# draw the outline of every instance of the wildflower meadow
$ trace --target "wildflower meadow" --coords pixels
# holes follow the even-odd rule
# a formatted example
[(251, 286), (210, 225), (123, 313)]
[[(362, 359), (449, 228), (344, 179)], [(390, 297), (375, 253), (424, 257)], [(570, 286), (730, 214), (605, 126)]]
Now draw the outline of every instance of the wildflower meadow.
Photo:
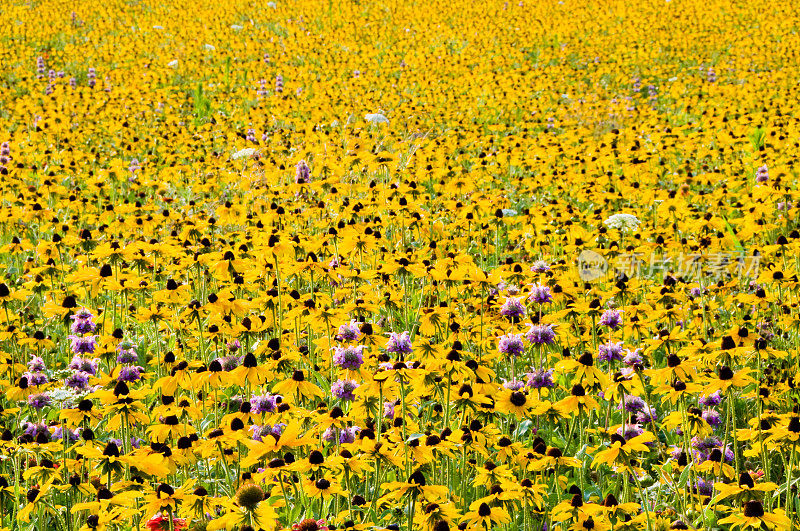
[(800, 140), (800, 3), (789, 0), (490, 0), (483, 2), (429, 0), (196, 0), (2, 0), (0, 9), (0, 531), (448, 531), (800, 530), (800, 227), (797, 219)]

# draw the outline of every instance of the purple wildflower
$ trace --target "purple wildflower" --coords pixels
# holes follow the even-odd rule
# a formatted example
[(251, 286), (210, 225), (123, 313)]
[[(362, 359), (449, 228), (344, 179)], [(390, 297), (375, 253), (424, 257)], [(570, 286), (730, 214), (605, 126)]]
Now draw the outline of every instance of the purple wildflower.
[(252, 396), (250, 400), (252, 412), (259, 414), (264, 413), (270, 413), (274, 412), (278, 404), (282, 401), (282, 397), (279, 395), (274, 395), (267, 393), (268, 394)]
[(68, 367), (68, 368), (76, 371), (80, 371), (85, 372), (92, 375), (96, 375), (99, 363), (98, 360), (93, 359), (83, 358), (81, 356), (75, 355), (72, 359)]
[(301, 160), (296, 166), (295, 177), (295, 183), (300, 184), (307, 184), (311, 182), (311, 171), (308, 165), (305, 160)]
[[(69, 429), (65, 430), (68, 435), (69, 442), (75, 442), (78, 440), (80, 433), (79, 429), (70, 430)], [(56, 426), (52, 434), (52, 440), (62, 440), (62, 438), (64, 431), (61, 426)]]
[(713, 483), (698, 477), (696, 485), (696, 490), (700, 495), (707, 496), (711, 496), (713, 492)]
[(625, 395), (623, 402), (618, 406), (618, 409), (622, 409), (624, 407), (625, 412), (635, 413), (643, 410), (646, 404), (645, 404), (644, 400), (639, 397), (632, 395)]
[(526, 309), (520, 298), (514, 297), (507, 297), (500, 310), (500, 314), (515, 322), (517, 322), (526, 315)]
[(768, 182), (769, 178), (768, 168), (766, 164), (758, 168), (756, 172), (756, 176), (755, 177), (756, 183), (762, 184)]
[[(336, 337), (338, 341), (347, 342), (357, 341), (361, 334), (359, 327), (360, 323), (352, 319), (349, 323), (340, 325)], [(334, 268), (338, 266), (338, 261), (334, 258), (331, 262), (330, 268)], [(332, 265), (335, 261), (337, 265)]]
[(529, 328), (525, 334), (526, 339), (532, 344), (537, 345), (549, 345), (553, 343), (555, 339), (555, 332), (552, 325), (548, 324), (543, 324), (541, 325), (530, 325)]
[(248, 428), (251, 433), (251, 438), (256, 441), (263, 442), (263, 437), (269, 436), (272, 433), (273, 427), (267, 424), (263, 426), (256, 425), (252, 425)]
[(37, 356), (33, 356), (31, 360), (27, 363), (28, 369), (32, 372), (43, 372), (46, 368), (45, 362), (41, 357)]
[(141, 372), (145, 371), (142, 367), (136, 366), (125, 366), (120, 369), (120, 371), (116, 381), (134, 382), (137, 381), (141, 378)]
[(88, 386), (90, 374), (82, 371), (77, 371), (67, 377), (65, 381), (65, 385), (72, 388), (82, 390), (86, 389)]
[(225, 371), (231, 371), (238, 367), (242, 363), (243, 357), (237, 356), (227, 356), (222, 358), (217, 358), (217, 359)]
[(614, 343), (609, 341), (608, 343), (599, 346), (597, 360), (609, 362), (613, 361), (619, 361), (623, 359), (622, 352), (622, 342)]
[(624, 433), (622, 427), (617, 428), (617, 433), (625, 438), (625, 440), (629, 440), (642, 434), (644, 430), (636, 424), (627, 424), (625, 427)]
[(22, 426), (24, 430), (24, 433), (36, 439), (40, 435), (44, 435), (48, 440), (51, 439), (51, 434), (47, 425), (43, 423), (31, 423), (26, 422)]
[(340, 444), (349, 444), (355, 442), (356, 436), (359, 430), (360, 432), (360, 427), (356, 426), (351, 426), (341, 430), (339, 436), (339, 440)]
[(50, 396), (45, 393), (38, 393), (28, 396), (27, 401), (28, 405), (33, 408), (39, 410), (51, 404), (51, 400)]
[(29, 386), (37, 386), (42, 385), (48, 382), (48, 377), (44, 373), (38, 372), (27, 372), (23, 373), (22, 378), (26, 378)]
[(499, 338), (498, 348), (501, 354), (518, 356), (524, 353), (524, 345), (522, 335), (510, 333)]
[(538, 369), (526, 374), (527, 378), (526, 385), (534, 389), (549, 388), (555, 387), (555, 384), (552, 379), (552, 369), (544, 370), (542, 369)]
[(351, 401), (355, 399), (354, 391), (360, 386), (355, 380), (336, 380), (331, 387), (332, 395), (339, 399)]
[(635, 350), (625, 349), (625, 355), (623, 358), (623, 363), (628, 366), (632, 367), (636, 365), (641, 365), (643, 361), (640, 349), (633, 349)]
[(364, 346), (358, 346), (354, 347), (348, 347), (344, 348), (336, 346), (333, 358), (333, 362), (341, 368), (351, 370), (358, 370), (364, 362), (363, 355)]
[(704, 395), (700, 397), (699, 402), (702, 405), (709, 408), (714, 407), (720, 404), (723, 399), (722, 395), (720, 391), (717, 391), (710, 395)]
[(621, 317), (621, 313), (619, 310), (609, 309), (605, 310), (601, 316), (599, 323), (602, 326), (606, 326), (614, 330), (620, 327), (622, 321)]
[(645, 424), (657, 421), (658, 417), (653, 407), (646, 403), (645, 403), (642, 410), (636, 414), (636, 420), (638, 423)]
[(550, 266), (544, 261), (540, 260), (533, 263), (531, 267), (532, 272), (540, 273), (544, 273), (550, 270)]
[(398, 354), (409, 354), (412, 352), (413, 348), (410, 338), (409, 332), (405, 331), (398, 335), (395, 331), (391, 333), (386, 347), (387, 352)]
[(241, 344), (239, 340), (237, 338), (226, 344), (228, 351), (232, 354), (236, 352), (241, 348)]
[(503, 386), (505, 388), (513, 391), (517, 391), (521, 389), (525, 386), (525, 382), (517, 379), (515, 379), (508, 381), (504, 381)]
[(71, 349), (76, 354), (94, 354), (97, 344), (95, 336), (87, 336), (83, 337), (74, 335), (67, 336), (71, 341)]
[(702, 411), (702, 418), (711, 426), (715, 429), (721, 425), (722, 425), (722, 419), (719, 413), (714, 410), (710, 409)]
[(532, 288), (531, 292), (528, 298), (528, 300), (532, 301), (539, 304), (543, 304), (552, 302), (552, 297), (550, 289), (548, 286), (544, 286), (539, 284), (535, 284)]

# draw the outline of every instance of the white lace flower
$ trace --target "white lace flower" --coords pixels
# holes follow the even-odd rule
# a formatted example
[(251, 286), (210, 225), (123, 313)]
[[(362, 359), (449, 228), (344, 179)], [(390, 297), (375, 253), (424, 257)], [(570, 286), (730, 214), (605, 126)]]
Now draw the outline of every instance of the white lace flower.
[(603, 222), (604, 224), (611, 228), (625, 231), (630, 230), (636, 230), (640, 224), (640, 220), (636, 217), (630, 214), (623, 213), (619, 213), (611, 216)]
[(378, 113), (371, 114), (366, 114), (364, 119), (372, 123), (384, 123), (388, 124), (389, 120), (382, 114)]
[(232, 160), (236, 160), (244, 158), (252, 158), (256, 154), (257, 150), (256, 148), (244, 148), (232, 154), (231, 157)]

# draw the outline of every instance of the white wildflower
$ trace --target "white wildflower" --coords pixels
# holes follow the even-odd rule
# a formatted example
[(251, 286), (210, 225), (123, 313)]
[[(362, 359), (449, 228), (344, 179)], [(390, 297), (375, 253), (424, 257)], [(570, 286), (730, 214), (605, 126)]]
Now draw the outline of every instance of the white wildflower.
[(232, 154), (231, 157), (232, 160), (236, 160), (244, 158), (252, 158), (256, 154), (257, 150), (256, 148), (244, 148)]
[(604, 224), (612, 228), (625, 231), (630, 230), (636, 230), (640, 224), (640, 220), (636, 217), (630, 214), (623, 213), (619, 213), (611, 216), (603, 222)]
[(365, 114), (365, 120), (372, 123), (384, 123), (388, 124), (389, 120), (382, 114), (378, 113), (371, 114)]

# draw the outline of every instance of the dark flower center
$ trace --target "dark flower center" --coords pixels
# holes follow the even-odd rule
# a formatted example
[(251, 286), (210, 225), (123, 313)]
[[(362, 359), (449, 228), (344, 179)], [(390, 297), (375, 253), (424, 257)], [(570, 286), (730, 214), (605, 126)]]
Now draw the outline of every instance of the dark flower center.
[(510, 402), (515, 406), (519, 407), (523, 406), (526, 402), (526, 397), (524, 393), (517, 391), (511, 393), (510, 398)]
[(764, 511), (763, 506), (761, 502), (756, 500), (752, 500), (745, 503), (744, 508), (744, 517), (750, 517), (759, 518), (764, 516)]
[(251, 483), (242, 486), (236, 494), (236, 501), (239, 506), (244, 507), (248, 509), (252, 509), (265, 498), (264, 491), (258, 486)]

